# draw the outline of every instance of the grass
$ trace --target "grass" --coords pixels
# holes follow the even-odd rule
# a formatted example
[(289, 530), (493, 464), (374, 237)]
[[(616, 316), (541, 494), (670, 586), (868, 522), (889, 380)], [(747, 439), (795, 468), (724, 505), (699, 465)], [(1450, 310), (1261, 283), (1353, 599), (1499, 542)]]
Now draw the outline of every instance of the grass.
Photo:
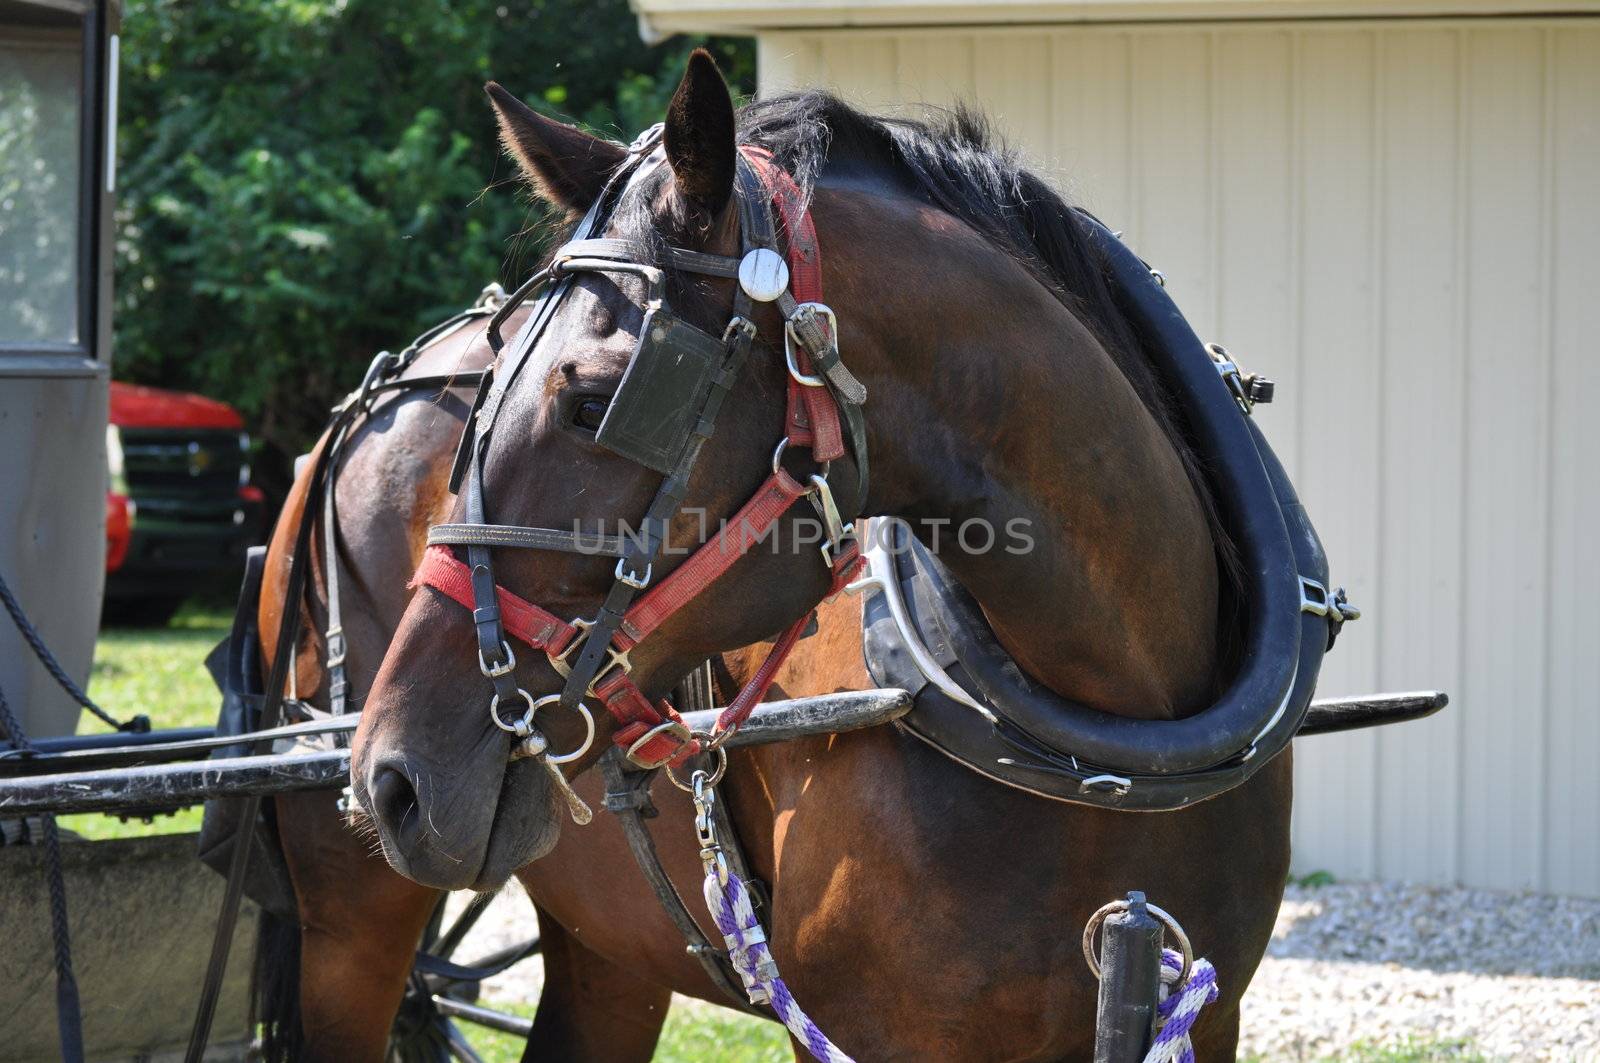
[(1338, 1057), (1339, 1063), (1446, 1063), (1487, 1063), (1487, 1059), (1466, 1040), (1439, 1040), (1427, 1038), (1407, 1037), (1398, 1041), (1385, 1043), (1359, 1042)]
[[(228, 634), (232, 616), (218, 607), (187, 605), (166, 628), (107, 628), (99, 633), (88, 693), (104, 708), (119, 720), (145, 713), (155, 728), (210, 726), (216, 722), (220, 696), (203, 664), (212, 647)], [(198, 807), (148, 821), (122, 821), (113, 816), (92, 813), (60, 817), (62, 826), (92, 840), (194, 831), (199, 828), (201, 811)], [(80, 721), (79, 733), (101, 733), (107, 729), (98, 719), (85, 712)]]
[[(1358, 1041), (1337, 1054), (1318, 1058), (1317, 1063), (1489, 1063), (1489, 1058), (1480, 1053), (1470, 1041), (1459, 1039), (1437, 1039), (1413, 1036), (1393, 1041)], [(1241, 1063), (1274, 1063), (1267, 1057), (1253, 1054), (1240, 1056)]]
[[(787, 1063), (794, 1058), (786, 1029), (774, 1022), (762, 1020), (698, 1001), (675, 997), (653, 1057), (654, 1063)], [(487, 1063), (514, 1063), (521, 1058), (524, 1042), (515, 1037), (461, 1024), (471, 1042)], [(531, 1005), (485, 1002), (497, 1009), (531, 1017), (534, 1010)]]

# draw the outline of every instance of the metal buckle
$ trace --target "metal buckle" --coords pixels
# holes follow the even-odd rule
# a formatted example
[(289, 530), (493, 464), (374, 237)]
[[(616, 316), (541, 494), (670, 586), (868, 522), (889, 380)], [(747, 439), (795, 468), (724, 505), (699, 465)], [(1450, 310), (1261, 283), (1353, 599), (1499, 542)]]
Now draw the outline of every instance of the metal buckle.
[(1131, 790), (1132, 781), (1127, 778), (1110, 774), (1102, 774), (1083, 779), (1079, 784), (1079, 793), (1097, 792), (1119, 797), (1125, 795)]
[(1245, 384), (1244, 374), (1226, 349), (1217, 343), (1208, 343), (1204, 346), (1230, 394), (1243, 413), (1247, 415), (1251, 414), (1254, 403)]
[(678, 739), (681, 744), (686, 744), (693, 740), (692, 732), (685, 724), (677, 720), (668, 720), (651, 728), (628, 747), (625, 756), (629, 762), (642, 769), (652, 769), (663, 766), (676, 752), (659, 762), (651, 763), (640, 759), (636, 754), (640, 749), (660, 735), (669, 734)]
[(758, 331), (757, 325), (748, 318), (738, 315), (734, 315), (726, 326), (722, 335), (722, 341), (725, 347), (730, 344), (736, 331), (753, 340)]
[[(573, 618), (568, 625), (580, 632), (561, 653), (547, 656), (551, 667), (564, 678), (569, 677), (571, 673), (570, 656), (587, 641), (588, 633), (593, 627), (594, 621)], [(598, 669), (585, 690), (593, 695), (596, 685), (614, 668), (620, 668), (625, 675), (632, 671), (628, 651), (619, 651), (612, 646), (607, 645), (608, 660)]]
[[(347, 658), (347, 647), (343, 635), (342, 626), (328, 628), (325, 634), (325, 645), (329, 654), (325, 667), (334, 668), (344, 664)], [(337, 641), (338, 651), (333, 650)]]
[(620, 582), (636, 589), (642, 589), (650, 583), (653, 572), (653, 562), (647, 562), (646, 572), (641, 576), (631, 571), (623, 571), (628, 559), (619, 557), (614, 573), (615, 579)]
[(1328, 618), (1338, 623), (1360, 619), (1362, 610), (1349, 602), (1345, 588), (1339, 587), (1331, 593), (1322, 583), (1301, 575), (1300, 579), (1301, 611)]
[(492, 679), (510, 674), (516, 668), (516, 659), (514, 653), (507, 640), (502, 637), (501, 647), (506, 659), (502, 664), (490, 666), (484, 658), (481, 646), (478, 650), (478, 658), (481, 672), (485, 676)]
[(1300, 610), (1322, 617), (1329, 616), (1332, 599), (1326, 587), (1319, 582), (1302, 575), (1299, 579), (1300, 585)]
[(785, 322), (785, 357), (789, 375), (799, 384), (809, 387), (824, 387), (827, 382), (822, 376), (802, 374), (798, 369), (794, 348), (796, 344), (805, 345), (796, 330), (795, 321), (804, 315), (808, 317), (822, 316), (827, 319), (829, 332), (836, 347), (838, 339), (837, 320), (834, 311), (825, 304), (813, 302), (800, 303)]
[(558, 654), (551, 655), (547, 654), (549, 662), (554, 670), (564, 678), (570, 675), (571, 668), (566, 659), (586, 641), (587, 633), (592, 626), (592, 622), (582, 619), (572, 619), (568, 624), (578, 632), (565, 649)]

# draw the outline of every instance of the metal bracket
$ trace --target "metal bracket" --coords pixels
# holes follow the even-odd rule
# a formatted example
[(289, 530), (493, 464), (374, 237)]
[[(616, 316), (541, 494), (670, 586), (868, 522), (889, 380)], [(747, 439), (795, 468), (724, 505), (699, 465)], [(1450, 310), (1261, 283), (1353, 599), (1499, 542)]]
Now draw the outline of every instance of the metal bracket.
[(1256, 403), (1271, 403), (1275, 390), (1274, 381), (1243, 370), (1224, 347), (1216, 343), (1207, 343), (1205, 347), (1235, 402), (1246, 415), (1250, 415)]

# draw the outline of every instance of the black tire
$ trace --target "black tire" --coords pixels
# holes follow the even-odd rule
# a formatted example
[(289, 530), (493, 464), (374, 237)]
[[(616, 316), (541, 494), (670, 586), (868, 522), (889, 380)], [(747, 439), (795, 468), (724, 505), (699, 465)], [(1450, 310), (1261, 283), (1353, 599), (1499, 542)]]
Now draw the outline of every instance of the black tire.
[(106, 599), (103, 610), (103, 625), (147, 628), (166, 626), (185, 602), (186, 596), (143, 596), (136, 598)]

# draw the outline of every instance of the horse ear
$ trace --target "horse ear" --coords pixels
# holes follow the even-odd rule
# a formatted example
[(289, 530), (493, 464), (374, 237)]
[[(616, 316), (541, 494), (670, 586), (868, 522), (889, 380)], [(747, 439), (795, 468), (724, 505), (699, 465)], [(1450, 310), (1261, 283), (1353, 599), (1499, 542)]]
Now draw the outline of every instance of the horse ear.
[(734, 109), (729, 89), (709, 52), (699, 47), (690, 56), (685, 74), (669, 105), (664, 128), (665, 151), (680, 193), (692, 206), (714, 217), (719, 215), (731, 196), (735, 179), (736, 151)]
[(583, 213), (598, 198), (610, 176), (627, 156), (625, 148), (539, 114), (492, 80), (485, 87), (498, 118), (503, 145), (544, 199), (572, 213)]

